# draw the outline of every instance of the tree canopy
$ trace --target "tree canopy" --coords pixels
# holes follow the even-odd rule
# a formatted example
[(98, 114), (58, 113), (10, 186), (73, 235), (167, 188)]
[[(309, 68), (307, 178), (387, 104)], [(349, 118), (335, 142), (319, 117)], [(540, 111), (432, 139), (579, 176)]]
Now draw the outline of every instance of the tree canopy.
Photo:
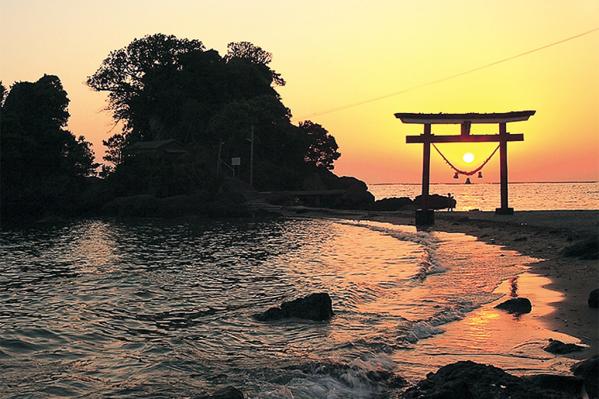
[[(241, 157), (246, 165), (249, 151), (248, 137), (253, 126), (255, 133), (256, 186), (266, 188), (279, 188), (297, 186), (303, 175), (314, 168), (332, 169), (334, 160), (339, 157), (335, 140), (322, 126), (306, 122), (304, 127), (291, 124), (291, 112), (283, 103), (274, 87), (286, 84), (283, 78), (270, 67), (272, 54), (249, 42), (230, 43), (226, 54), (222, 57), (216, 50), (207, 50), (199, 40), (180, 39), (172, 35), (155, 34), (134, 40), (124, 48), (110, 52), (97, 71), (87, 79), (87, 84), (95, 90), (108, 92), (108, 106), (117, 122), (122, 122), (123, 131), (103, 142), (108, 148), (105, 160), (115, 164), (117, 173), (120, 166), (131, 160), (129, 148), (135, 143), (156, 140), (174, 139), (181, 143), (195, 156), (197, 163), (205, 165), (206, 173), (212, 173), (218, 152), (226, 162), (232, 157)], [(240, 170), (242, 176), (248, 171), (246, 166)]]
[[(49, 202), (56, 201), (60, 187), (66, 189), (74, 180), (93, 175), (96, 167), (91, 146), (82, 136), (78, 138), (65, 128), (69, 117), (68, 108), (69, 100), (60, 80), (57, 76), (45, 75), (35, 82), (18, 82), (12, 85), (2, 103), (1, 114), (0, 158), (2, 193), (2, 209), (4, 214), (11, 206), (15, 212), (27, 205), (40, 212)], [(53, 198), (42, 199), (48, 195)], [(0, 97), (4, 97), (4, 93), (0, 93)], [(1, 92), (7, 91), (2, 87)]]

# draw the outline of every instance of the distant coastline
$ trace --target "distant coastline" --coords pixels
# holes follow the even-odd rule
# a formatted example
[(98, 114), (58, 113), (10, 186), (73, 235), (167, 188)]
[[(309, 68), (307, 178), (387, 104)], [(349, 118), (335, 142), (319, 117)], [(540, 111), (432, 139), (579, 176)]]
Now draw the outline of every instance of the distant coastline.
[[(510, 181), (509, 185), (516, 184), (558, 184), (573, 183), (580, 184), (595, 183), (599, 183), (599, 180), (583, 180), (579, 181), (520, 181), (512, 182)], [(411, 182), (386, 182), (384, 183), (368, 183), (366, 184), (376, 186), (383, 185), (422, 185), (418, 182), (415, 183)], [(463, 185), (463, 182), (431, 182), (430, 185)], [(485, 182), (481, 183), (476, 183), (480, 185), (488, 184), (495, 185), (500, 183), (498, 182)]]

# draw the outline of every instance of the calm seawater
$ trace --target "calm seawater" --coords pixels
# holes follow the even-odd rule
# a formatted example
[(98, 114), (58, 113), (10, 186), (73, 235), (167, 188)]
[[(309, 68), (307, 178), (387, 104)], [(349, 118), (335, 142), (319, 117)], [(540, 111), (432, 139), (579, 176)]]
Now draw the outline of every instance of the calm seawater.
[[(560, 301), (541, 286), (547, 284), (521, 274), (532, 259), (462, 234), (417, 231), (411, 227), (349, 220), (269, 219), (199, 222), (80, 220), (57, 226), (44, 226), (0, 231), (0, 397), (189, 397), (230, 383), (242, 389), (249, 398), (380, 398), (397, 392), (397, 388), (367, 372), (384, 370), (414, 381), (440, 365), (468, 357), (525, 373), (538, 371), (567, 372), (569, 364), (540, 350), (547, 336), (571, 341), (546, 329), (533, 314), (516, 319), (492, 308), (493, 302), (517, 291), (531, 298), (542, 314), (541, 297)], [(330, 323), (291, 321), (259, 323), (251, 315), (283, 301), (317, 291), (330, 292), (336, 314)]]
[[(509, 205), (517, 210), (599, 210), (599, 182), (585, 182), (581, 183), (518, 183), (509, 185)], [(472, 178), (475, 184), (431, 184), (430, 193), (444, 195), (451, 193), (457, 200), (457, 210), (469, 210), (473, 209), (486, 210), (493, 210), (500, 206), (500, 191), (499, 184), (476, 184), (476, 178)], [(369, 185), (369, 189), (377, 199), (392, 197), (408, 197), (413, 198), (421, 193), (421, 186), (410, 184), (382, 184), (378, 185)]]

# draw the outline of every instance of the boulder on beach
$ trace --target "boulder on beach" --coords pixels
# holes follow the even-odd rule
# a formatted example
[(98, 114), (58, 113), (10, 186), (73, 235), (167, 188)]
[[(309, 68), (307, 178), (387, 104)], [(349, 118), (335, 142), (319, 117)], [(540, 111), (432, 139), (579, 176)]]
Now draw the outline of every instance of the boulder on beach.
[[(427, 205), (428, 209), (440, 209), (455, 208), (457, 203), (455, 199), (440, 195), (436, 194), (428, 195), (428, 200)], [(414, 204), (418, 207), (422, 207), (422, 195), (417, 195), (414, 200)]]
[(574, 375), (583, 379), (584, 383), (584, 387), (588, 395), (589, 399), (599, 399), (599, 354), (583, 361), (579, 362), (572, 366), (572, 371)]
[(570, 394), (572, 398), (578, 398), (581, 392), (583, 385), (583, 381), (580, 377), (563, 375), (541, 374), (536, 375), (522, 377), (523, 379), (531, 384), (544, 390), (564, 392), (562, 393)]
[(280, 307), (274, 307), (267, 310), (254, 316), (258, 321), (270, 321), (291, 318), (306, 319), (316, 321), (324, 321), (328, 320), (333, 316), (332, 301), (330, 297), (327, 293), (314, 293), (305, 297), (296, 299), (292, 301), (282, 303)]
[(592, 308), (599, 308), (599, 288), (593, 290), (589, 293), (588, 302), (588, 306)]
[(410, 198), (406, 197), (392, 197), (390, 198), (385, 198), (380, 200), (376, 200), (372, 205), (370, 209), (377, 211), (395, 211), (405, 209), (413, 208), (413, 202)]
[(586, 349), (584, 346), (569, 343), (565, 343), (558, 340), (549, 339), (548, 345), (543, 348), (546, 352), (557, 354), (566, 354), (579, 351)]
[(495, 306), (495, 308), (507, 311), (509, 313), (513, 314), (518, 315), (526, 313), (530, 313), (532, 309), (532, 305), (529, 299), (525, 298), (517, 297), (519, 298), (512, 298), (501, 303)]
[(521, 378), (510, 374), (498, 368), (469, 361), (460, 361), (440, 368), (437, 372), (428, 374), (426, 378), (407, 390), (403, 397), (405, 399), (448, 399), (453, 398), (476, 399), (501, 398), (522, 399), (558, 399), (573, 398), (572, 393), (576, 388), (581, 389), (582, 382), (576, 379), (567, 378), (567, 383), (556, 383), (562, 376), (557, 376), (538, 378)]

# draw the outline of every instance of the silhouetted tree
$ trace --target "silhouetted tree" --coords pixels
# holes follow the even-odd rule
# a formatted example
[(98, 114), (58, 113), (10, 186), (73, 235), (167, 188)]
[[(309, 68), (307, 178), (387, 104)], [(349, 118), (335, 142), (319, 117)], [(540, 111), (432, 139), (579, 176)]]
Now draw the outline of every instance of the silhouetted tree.
[(323, 127), (319, 124), (318, 124), (308, 120), (299, 123), (299, 128), (303, 133), (306, 140), (306, 149), (304, 158), (305, 162), (316, 167), (331, 170), (334, 168), (334, 161), (339, 158), (341, 154), (338, 151), (338, 146), (334, 137)]
[(2, 105), (0, 160), (2, 193), (2, 214), (11, 209), (17, 212), (21, 210), (42, 211), (51, 207), (68, 191), (72, 193), (76, 184), (75, 180), (94, 174), (96, 166), (91, 145), (81, 135), (78, 139), (66, 129), (69, 114), (67, 109), (69, 102), (67, 95), (58, 77), (51, 75), (45, 75), (36, 82), (17, 82), (11, 88)]
[[(189, 159), (195, 165), (216, 165), (216, 153), (221, 149), (222, 159), (228, 160), (232, 157), (249, 158), (248, 139), (252, 125), (255, 132), (255, 182), (258, 187), (280, 188), (283, 181), (292, 186), (301, 182), (301, 173), (308, 173), (304, 160), (307, 147), (303, 131), (291, 123), (291, 112), (284, 105), (274, 87), (285, 83), (281, 76), (270, 68), (272, 54), (248, 42), (229, 43), (227, 53), (223, 58), (216, 50), (205, 50), (201, 42), (157, 34), (135, 40), (125, 48), (111, 52), (96, 72), (86, 82), (95, 90), (108, 91), (109, 105), (117, 122), (123, 122), (123, 131), (103, 142), (107, 147), (106, 160), (116, 165), (115, 176), (119, 169), (140, 174), (140, 167), (125, 167), (128, 162), (136, 162), (134, 156), (125, 156), (128, 146), (141, 141), (175, 139), (186, 146), (194, 156)], [(145, 168), (144, 175), (158, 174)], [(242, 177), (248, 172), (247, 167), (241, 169)]]

